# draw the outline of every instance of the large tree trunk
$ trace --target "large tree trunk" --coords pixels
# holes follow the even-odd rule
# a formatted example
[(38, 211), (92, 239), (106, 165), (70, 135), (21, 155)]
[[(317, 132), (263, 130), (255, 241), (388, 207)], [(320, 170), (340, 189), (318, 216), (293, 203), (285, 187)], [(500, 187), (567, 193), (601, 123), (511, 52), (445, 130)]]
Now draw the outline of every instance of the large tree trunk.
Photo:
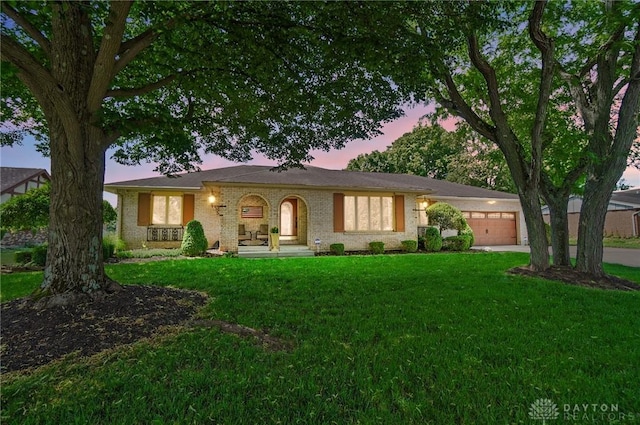
[[(610, 199), (616, 183), (622, 175), (626, 166), (626, 155), (622, 153), (629, 150), (624, 145), (621, 152), (610, 155), (599, 164), (592, 166), (589, 172), (585, 188), (578, 229), (578, 241), (576, 263), (576, 270), (596, 276), (603, 276), (603, 249), (604, 227)], [(629, 130), (619, 128), (617, 137), (626, 137), (632, 140), (631, 136), (626, 136), (621, 132)], [(632, 132), (637, 137), (637, 127)], [(627, 143), (630, 147), (631, 142)], [(637, 106), (635, 111), (637, 115)]]
[(569, 234), (568, 221), (568, 206), (569, 194), (550, 195), (545, 197), (550, 213), (551, 242), (553, 257), (553, 264), (557, 266), (570, 266)]
[(530, 247), (530, 260), (529, 269), (536, 271), (542, 271), (549, 268), (549, 262), (548, 245), (538, 190), (535, 188), (528, 187), (523, 191), (519, 191), (519, 195), (525, 219)]
[[(84, 140), (69, 140), (60, 128), (52, 129), (51, 157), (52, 177), (50, 217), (48, 239), (47, 263), (40, 295), (79, 294), (87, 294), (94, 297), (109, 287), (103, 264), (102, 235), (103, 222), (102, 215), (102, 196), (104, 177), (105, 153), (91, 147), (100, 143), (91, 143), (91, 140), (100, 140), (100, 131), (87, 125), (82, 133)], [(81, 155), (73, 155), (79, 151), (84, 153)]]
[(92, 37), (90, 20), (85, 5), (80, 3), (55, 3), (53, 7), (52, 29), (53, 33), (51, 73), (50, 77), (56, 84), (50, 84), (42, 88), (35, 86), (32, 79), (27, 78), (27, 82), (40, 100), (49, 128), (52, 179), (47, 261), (42, 286), (35, 296), (40, 297), (52, 296), (47, 303), (74, 303), (80, 297), (98, 297), (109, 287), (103, 264), (102, 237), (102, 196), (105, 166), (106, 138), (97, 118), (103, 94), (92, 92), (91, 85), (98, 86), (97, 82), (109, 81), (108, 75), (103, 76), (103, 64), (96, 60)]

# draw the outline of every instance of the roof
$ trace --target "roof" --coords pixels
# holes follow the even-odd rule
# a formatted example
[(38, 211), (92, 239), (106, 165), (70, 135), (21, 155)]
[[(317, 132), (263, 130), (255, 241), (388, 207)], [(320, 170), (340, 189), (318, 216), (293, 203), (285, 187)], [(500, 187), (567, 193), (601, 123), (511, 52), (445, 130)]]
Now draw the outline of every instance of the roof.
[(175, 189), (200, 189), (207, 184), (232, 185), (284, 186), (314, 188), (328, 188), (346, 190), (384, 190), (410, 192), (425, 194), (436, 193), (447, 196), (510, 199), (518, 199), (517, 195), (453, 183), (414, 175), (336, 170), (308, 166), (304, 169), (291, 169), (280, 171), (268, 166), (242, 165), (181, 174), (174, 177), (158, 177), (110, 183), (105, 185), (105, 190), (115, 192), (120, 188)]
[(636, 207), (640, 207), (640, 188), (631, 189), (613, 192), (611, 199), (611, 201), (625, 204)]
[(0, 182), (1, 192), (3, 193), (26, 181), (38, 176), (44, 174), (46, 178), (50, 180), (50, 175), (45, 169), (29, 168), (7, 167), (0, 167)]

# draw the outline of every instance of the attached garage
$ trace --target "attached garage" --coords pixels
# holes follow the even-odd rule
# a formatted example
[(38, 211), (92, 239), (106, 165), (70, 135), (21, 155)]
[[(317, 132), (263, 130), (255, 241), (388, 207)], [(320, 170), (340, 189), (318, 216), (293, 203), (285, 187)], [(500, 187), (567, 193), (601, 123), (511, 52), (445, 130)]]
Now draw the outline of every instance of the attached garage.
[(490, 246), (501, 245), (513, 245), (517, 244), (517, 224), (516, 220), (517, 212), (482, 212), (476, 211), (468, 212), (462, 211), (474, 233), (475, 241), (475, 245), (486, 245)]

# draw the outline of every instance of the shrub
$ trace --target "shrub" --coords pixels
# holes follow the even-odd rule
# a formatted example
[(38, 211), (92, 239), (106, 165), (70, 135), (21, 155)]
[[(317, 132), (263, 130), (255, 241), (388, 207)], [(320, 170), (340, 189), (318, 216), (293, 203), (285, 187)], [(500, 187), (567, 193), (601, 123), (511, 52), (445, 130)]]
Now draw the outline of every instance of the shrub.
[(428, 227), (425, 231), (424, 239), (425, 243), (425, 250), (429, 252), (437, 252), (442, 249), (443, 241), (438, 228), (434, 227)]
[(471, 239), (469, 235), (460, 235), (456, 236), (452, 236), (444, 238), (442, 246), (443, 250), (454, 251), (467, 251), (470, 247)]
[(187, 224), (181, 247), (183, 255), (192, 257), (202, 255), (206, 251), (208, 244), (206, 237), (205, 237), (203, 228), (200, 222), (196, 220), (192, 220)]
[(109, 238), (103, 238), (102, 246), (103, 248), (103, 259), (105, 260), (110, 258), (114, 256), (115, 252), (115, 242)]
[(329, 248), (331, 253), (339, 256), (344, 255), (345, 248), (343, 243), (333, 243), (335, 244), (331, 244)]
[(122, 259), (134, 258), (134, 255), (132, 251), (117, 251), (116, 253), (116, 257)]
[[(126, 245), (124, 241), (118, 237), (113, 233), (109, 232), (103, 236), (103, 247), (108, 244), (113, 246), (112, 257), (115, 253), (126, 250)], [(109, 257), (104, 257), (107, 258)]]
[(469, 236), (470, 240), (470, 243), (469, 248), (475, 245), (475, 239), (473, 231), (471, 227), (470, 227), (467, 223), (465, 227), (461, 232), (460, 230), (459, 235), (464, 236)]
[(48, 246), (45, 244), (46, 245), (42, 245), (34, 247), (31, 252), (32, 252), (32, 261), (35, 265), (40, 266), (45, 266), (46, 263), (47, 251)]
[(15, 262), (18, 264), (24, 264), (28, 263), (32, 261), (32, 255), (31, 251), (16, 251), (14, 255)]
[(369, 247), (370, 251), (374, 254), (380, 254), (384, 253), (384, 242), (378, 241), (374, 241), (369, 243)]
[(417, 251), (418, 243), (416, 240), (403, 240), (405, 241), (401, 241), (402, 247), (404, 251), (412, 253)]
[(442, 202), (438, 202), (426, 208), (426, 213), (430, 224), (438, 225), (441, 230), (449, 229), (453, 229), (459, 232), (463, 230), (467, 223), (461, 211), (457, 208), (449, 204)]

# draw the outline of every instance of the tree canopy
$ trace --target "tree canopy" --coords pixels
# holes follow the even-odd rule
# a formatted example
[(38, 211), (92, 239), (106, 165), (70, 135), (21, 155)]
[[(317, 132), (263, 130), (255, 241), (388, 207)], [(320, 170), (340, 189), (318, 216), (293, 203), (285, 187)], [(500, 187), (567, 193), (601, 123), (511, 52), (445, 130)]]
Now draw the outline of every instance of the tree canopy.
[(476, 134), (464, 123), (458, 124), (456, 131), (452, 132), (446, 130), (439, 125), (419, 123), (411, 132), (405, 134), (396, 140), (382, 152), (377, 151), (360, 155), (349, 162), (347, 169), (352, 170), (375, 172), (402, 173), (411, 174), (496, 190), (514, 192), (515, 188), (502, 154), (494, 144)]
[[(196, 168), (202, 153), (213, 153), (239, 162), (258, 152), (284, 166), (296, 166), (311, 159), (310, 150), (340, 148), (349, 140), (377, 135), (382, 122), (398, 117), (403, 97), (386, 73), (403, 41), (393, 34), (404, 27), (404, 17), (393, 11), (400, 6), (393, 4), (290, 2), (204, 2), (62, 1), (58, 2), (2, 2), (2, 143), (16, 143), (24, 133), (32, 133), (40, 142), (40, 149), (51, 156), (52, 200), (48, 237), (49, 251), (41, 294), (95, 294), (112, 287), (104, 271), (101, 246), (101, 195), (104, 179), (105, 151), (115, 146), (114, 159), (124, 164), (156, 161), (159, 171), (169, 174)], [(386, 23), (376, 34), (357, 31), (377, 21)], [(381, 50), (381, 39), (389, 40)]]
[(614, 186), (624, 170), (631, 145), (638, 135), (637, 125), (640, 85), (640, 5), (624, 1), (609, 3), (585, 2), (567, 3), (538, 1), (529, 3), (499, 2), (482, 3), (442, 2), (435, 13), (432, 7), (421, 4), (409, 5), (415, 51), (413, 57), (423, 57), (424, 71), (418, 74), (398, 70), (393, 79), (419, 99), (436, 101), (441, 107), (440, 112), (461, 117), (479, 134), (496, 144), (504, 155), (520, 197), (532, 248), (531, 267), (539, 270), (549, 267), (547, 245), (539, 202), (541, 196), (551, 206), (554, 234), (560, 238), (554, 241), (554, 258), (568, 262), (568, 239), (566, 229), (566, 200), (582, 179), (584, 186), (584, 200), (579, 239), (578, 269), (596, 275), (602, 274), (602, 236), (607, 204)]

